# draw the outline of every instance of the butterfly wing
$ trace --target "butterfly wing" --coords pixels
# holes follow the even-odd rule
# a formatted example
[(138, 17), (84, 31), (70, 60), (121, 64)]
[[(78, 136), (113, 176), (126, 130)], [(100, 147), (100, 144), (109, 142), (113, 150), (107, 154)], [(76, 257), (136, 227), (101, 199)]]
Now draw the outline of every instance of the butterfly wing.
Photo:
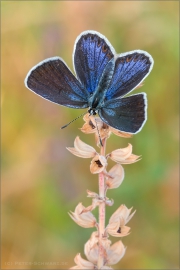
[(65, 106), (73, 108), (88, 108), (88, 102), (89, 94), (75, 77), (68, 68), (62, 59), (58, 57), (52, 57), (54, 58), (49, 58), (41, 62), (30, 70), (26, 77), (25, 82), (26, 87), (42, 97), (52, 102)]
[(118, 130), (134, 134), (139, 132), (142, 128), (146, 121), (147, 117), (147, 101), (146, 94), (144, 93), (140, 93), (140, 94), (129, 96), (125, 98), (123, 98), (115, 99), (107, 101), (104, 105), (98, 112), (99, 115), (103, 121), (104, 122), (109, 125)]
[(99, 33), (95, 31), (85, 31), (80, 34), (75, 41), (73, 57), (74, 69), (79, 80), (91, 95), (95, 91), (98, 85), (100, 79), (105, 67), (110, 60), (114, 57), (115, 51), (110, 43), (104, 36)]
[(115, 67), (113, 77), (109, 86), (108, 90), (106, 94), (106, 100), (108, 100), (121, 97), (132, 91), (135, 88), (146, 78), (152, 69), (153, 65), (153, 59), (150, 54), (144, 51), (138, 50), (134, 51), (123, 54), (120, 54), (117, 58), (115, 63)]

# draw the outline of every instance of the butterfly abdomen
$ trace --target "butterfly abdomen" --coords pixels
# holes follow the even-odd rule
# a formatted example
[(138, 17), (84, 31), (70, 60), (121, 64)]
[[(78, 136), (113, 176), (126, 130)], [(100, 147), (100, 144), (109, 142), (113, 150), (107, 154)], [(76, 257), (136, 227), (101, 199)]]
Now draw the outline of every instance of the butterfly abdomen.
[(90, 108), (101, 108), (104, 101), (105, 96), (111, 81), (113, 75), (115, 64), (114, 58), (109, 61), (109, 62), (106, 66), (101, 77), (98, 85), (92, 97), (92, 103), (90, 104)]

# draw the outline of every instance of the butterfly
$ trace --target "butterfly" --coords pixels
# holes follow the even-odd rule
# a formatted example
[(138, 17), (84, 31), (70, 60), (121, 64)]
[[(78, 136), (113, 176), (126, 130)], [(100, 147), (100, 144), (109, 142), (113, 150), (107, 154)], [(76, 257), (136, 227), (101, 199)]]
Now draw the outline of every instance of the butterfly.
[(148, 76), (152, 69), (154, 61), (151, 55), (145, 51), (141, 50), (136, 50), (125, 53), (117, 54), (107, 38), (98, 32), (94, 31), (83, 31), (77, 38), (75, 42), (73, 54), (73, 64), (76, 76), (75, 77), (61, 57), (54, 57), (46, 59), (35, 66), (29, 71), (25, 79), (25, 86), (32, 91), (43, 98), (60, 105), (78, 109), (88, 108), (89, 115), (99, 115), (103, 122), (112, 127), (121, 131), (134, 134), (141, 130), (147, 119), (147, 98), (145, 93), (141, 93), (133, 95), (126, 96), (140, 84)]

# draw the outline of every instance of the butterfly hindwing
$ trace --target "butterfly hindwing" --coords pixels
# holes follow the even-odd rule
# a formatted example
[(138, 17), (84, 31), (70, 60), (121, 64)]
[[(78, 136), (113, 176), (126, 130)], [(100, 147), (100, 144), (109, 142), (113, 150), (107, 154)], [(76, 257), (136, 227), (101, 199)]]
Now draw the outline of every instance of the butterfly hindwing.
[(106, 94), (106, 99), (108, 100), (121, 97), (125, 95), (130, 92), (140, 84), (150, 72), (153, 66), (153, 60), (151, 56), (146, 52), (145, 51), (137, 50), (138, 51), (134, 51), (123, 54), (120, 54), (117, 58), (115, 64), (114, 74), (110, 85), (108, 90)]
[(85, 31), (78, 36), (75, 42), (73, 57), (74, 64), (74, 68), (77, 76), (79, 80), (86, 89), (91, 94), (96, 90), (97, 86), (105, 67), (109, 61), (113, 58), (115, 53), (114, 49), (108, 40), (104, 36), (99, 33), (95, 31)]
[(31, 90), (42, 97), (52, 102), (69, 107), (74, 108), (88, 108), (88, 93), (80, 83), (71, 72), (63, 61), (60, 57), (52, 57), (54, 58), (49, 58), (41, 62), (30, 70), (25, 80), (25, 85)]
[(147, 118), (146, 112), (147, 106), (147, 100), (146, 95), (145, 93), (141, 93), (139, 94), (130, 96), (123, 98), (111, 100), (107, 101), (104, 105), (98, 112), (99, 115), (104, 122), (109, 125), (118, 130), (130, 133), (136, 133), (140, 131), (145, 123)]

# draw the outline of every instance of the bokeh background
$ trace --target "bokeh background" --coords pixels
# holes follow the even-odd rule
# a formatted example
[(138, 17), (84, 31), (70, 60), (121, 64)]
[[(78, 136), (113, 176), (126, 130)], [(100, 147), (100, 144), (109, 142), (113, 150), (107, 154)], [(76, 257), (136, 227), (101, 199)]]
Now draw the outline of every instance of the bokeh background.
[[(84, 111), (69, 109), (46, 101), (25, 88), (24, 79), (30, 68), (47, 57), (61, 56), (72, 70), (72, 52), (75, 39), (83, 30), (95, 30), (105, 35), (118, 53), (138, 49), (146, 50), (152, 55), (155, 61), (154, 69), (141, 89), (135, 90), (134, 94), (143, 91), (148, 94), (148, 120), (142, 131), (129, 140), (112, 135), (108, 142), (107, 151), (126, 146), (132, 142), (134, 154), (142, 155), (142, 161), (131, 165), (125, 165), (125, 178), (119, 189), (109, 191), (107, 195), (115, 201), (114, 205), (107, 209), (107, 219), (122, 203), (137, 210), (136, 214), (130, 222), (131, 234), (121, 240), (128, 247), (125, 256), (114, 268), (119, 269), (179, 269), (178, 262), (179, 249), (178, 222), (179, 209), (178, 200), (178, 152), (179, 124), (178, 120), (179, 84), (179, 1), (1, 1), (2, 65), (1, 75), (2, 97), (2, 187), (2, 219), (2, 269), (67, 269), (74, 265), (73, 259), (79, 251), (84, 258), (83, 249), (84, 243), (88, 240), (93, 229), (84, 229), (76, 225), (67, 214), (81, 201), (86, 207), (92, 202), (86, 196), (86, 188), (98, 192), (97, 176), (90, 174), (89, 168), (90, 160), (76, 157), (70, 154), (65, 148), (72, 146), (76, 136), (95, 147), (94, 135), (83, 135), (79, 129), (83, 124), (82, 117), (63, 131), (59, 128)], [(118, 239), (110, 238), (113, 242)]]

